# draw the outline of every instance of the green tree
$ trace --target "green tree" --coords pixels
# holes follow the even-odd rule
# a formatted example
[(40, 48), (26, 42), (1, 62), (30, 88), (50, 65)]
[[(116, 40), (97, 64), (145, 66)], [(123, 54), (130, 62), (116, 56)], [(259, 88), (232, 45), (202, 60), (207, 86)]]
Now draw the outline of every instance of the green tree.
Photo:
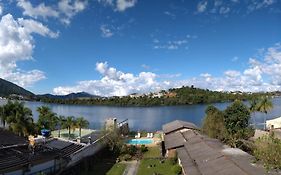
[(55, 130), (55, 128), (58, 122), (58, 119), (55, 113), (54, 114), (48, 106), (40, 106), (42, 107), (38, 107), (37, 110), (39, 114), (38, 122), (37, 123), (40, 129), (46, 129)]
[(224, 116), (223, 112), (218, 109), (212, 105), (211, 105), (207, 107), (205, 111), (206, 115), (203, 122), (202, 131), (210, 137), (222, 140), (226, 137), (226, 133), (227, 133), (225, 126), (224, 120)]
[(224, 112), (224, 118), (225, 126), (229, 134), (237, 139), (241, 138), (245, 138), (248, 128), (250, 116), (250, 112), (247, 106), (242, 103), (241, 101), (237, 100), (234, 102), (229, 106), (228, 106)]
[(32, 112), (29, 108), (25, 107), (23, 102), (20, 102), (16, 101), (14, 102), (10, 101), (9, 100), (7, 104), (3, 106), (5, 113), (4, 111), (4, 115), (6, 115), (6, 121), (9, 126), (9, 129), (20, 136), (26, 136), (32, 133), (34, 125), (32, 116)]
[(253, 98), (249, 101), (250, 105), (249, 109), (252, 114), (253, 112), (253, 116), (254, 126), (255, 128), (256, 123), (255, 116), (255, 112), (259, 111), (257, 110), (258, 106), (258, 99), (257, 98)]
[(58, 122), (57, 121), (58, 125), (58, 129), (59, 127), (58, 133), (58, 137), (62, 136), (61, 135), (61, 129), (64, 128), (64, 124), (66, 120), (67, 119), (63, 116), (61, 115), (57, 118)]
[(273, 107), (272, 101), (267, 97), (262, 97), (257, 105), (257, 111), (261, 112), (265, 114), (264, 117), (264, 131), (266, 128), (266, 118), (268, 111), (270, 111)]
[(74, 129), (75, 127), (75, 120), (73, 116), (68, 116), (68, 118), (67, 116), (63, 126), (68, 129), (68, 137), (70, 140), (71, 129)]
[(81, 129), (84, 128), (88, 127), (89, 123), (87, 120), (82, 117), (80, 117), (76, 119), (76, 125), (79, 129), (79, 136), (81, 139)]

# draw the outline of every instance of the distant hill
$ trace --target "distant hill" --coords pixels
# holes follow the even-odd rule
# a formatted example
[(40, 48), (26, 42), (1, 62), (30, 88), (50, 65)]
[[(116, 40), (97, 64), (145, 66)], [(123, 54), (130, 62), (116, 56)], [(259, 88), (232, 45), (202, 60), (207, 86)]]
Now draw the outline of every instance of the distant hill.
[(86, 92), (80, 92), (76, 93), (71, 93), (67, 95), (55, 95), (49, 94), (37, 95), (38, 98), (42, 99), (46, 98), (51, 99), (63, 100), (76, 99), (84, 99), (99, 98), (99, 96), (97, 96), (90, 94)]
[(33, 93), (15, 84), (1, 78), (0, 79), (0, 96), (3, 97), (7, 97), (17, 95), (17, 96), (21, 96), (25, 98), (31, 98), (35, 96)]

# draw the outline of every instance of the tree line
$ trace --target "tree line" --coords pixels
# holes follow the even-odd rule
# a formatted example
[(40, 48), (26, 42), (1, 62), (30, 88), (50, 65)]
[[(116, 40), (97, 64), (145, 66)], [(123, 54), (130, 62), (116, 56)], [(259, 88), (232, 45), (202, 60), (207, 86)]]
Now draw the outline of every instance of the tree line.
[(193, 87), (183, 86), (184, 87), (170, 89), (166, 91), (161, 91), (162, 96), (157, 97), (152, 93), (146, 95), (142, 95), (138, 97), (127, 96), (119, 97), (106, 97), (108, 98), (102, 97), (98, 98), (78, 99), (79, 98), (73, 99), (59, 99), (44, 97), (39, 98), (40, 101), (48, 103), (69, 104), (76, 104), (97, 105), (122, 106), (157, 106), (164, 105), (162, 106), (175, 105), (202, 104), (206, 103), (227, 102), (237, 100), (237, 99), (242, 101), (256, 98), (265, 95), (271, 96), (271, 93), (251, 93), (253, 94), (239, 92), (231, 93), (227, 92), (223, 92), (213, 91), (206, 89), (202, 89)]
[(42, 106), (37, 108), (38, 114), (39, 112), (39, 117), (37, 122), (34, 121), (31, 109), (24, 106), (24, 102), (16, 101), (12, 101), (8, 100), (8, 102), (4, 105), (0, 106), (0, 117), (3, 127), (11, 131), (20, 136), (26, 137), (30, 135), (36, 135), (41, 134), (41, 129), (47, 129), (52, 131), (58, 129), (59, 134), (58, 135), (60, 138), (60, 129), (67, 129), (69, 138), (72, 130), (78, 127), (79, 131), (79, 135), (81, 138), (81, 129), (88, 127), (89, 123), (84, 117), (80, 117), (76, 118), (72, 116), (67, 116), (67, 117), (60, 115), (55, 114), (57, 113), (52, 112), (50, 108), (46, 106)]

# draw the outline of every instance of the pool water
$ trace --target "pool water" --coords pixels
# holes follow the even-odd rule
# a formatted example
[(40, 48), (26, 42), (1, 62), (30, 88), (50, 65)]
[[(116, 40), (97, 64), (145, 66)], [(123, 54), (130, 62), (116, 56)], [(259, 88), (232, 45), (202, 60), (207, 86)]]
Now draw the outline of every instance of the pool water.
[(153, 139), (132, 139), (130, 140), (126, 143), (133, 145), (137, 145), (138, 144), (140, 145), (145, 144), (143, 145), (148, 144), (152, 144), (153, 143)]

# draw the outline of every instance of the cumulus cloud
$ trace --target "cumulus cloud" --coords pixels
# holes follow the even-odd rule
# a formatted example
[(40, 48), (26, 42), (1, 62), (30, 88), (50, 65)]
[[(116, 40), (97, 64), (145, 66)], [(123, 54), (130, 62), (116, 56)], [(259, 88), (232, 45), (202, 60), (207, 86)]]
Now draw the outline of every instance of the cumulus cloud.
[(201, 13), (205, 11), (207, 8), (207, 6), (208, 2), (206, 1), (202, 1), (198, 3), (197, 8), (197, 12)]
[(38, 81), (45, 78), (45, 76), (43, 72), (39, 70), (35, 70), (27, 71), (22, 70), (17, 67), (17, 62), (20, 61), (31, 60), (34, 47), (35, 47), (33, 38), (31, 34), (40, 34), (38, 35), (54, 38), (58, 37), (58, 33), (52, 31), (46, 26), (39, 22), (35, 21), (31, 19), (24, 19), (22, 18), (14, 19), (11, 14), (7, 14), (1, 18), (0, 25), (0, 77), (9, 80), (17, 84), (25, 87), (29, 86)]
[(59, 11), (65, 16), (61, 19), (63, 23), (69, 24), (72, 17), (78, 13), (82, 11), (86, 8), (88, 1), (72, 0), (60, 0), (58, 4)]
[(52, 6), (48, 6), (44, 3), (40, 3), (39, 5), (35, 6), (33, 6), (31, 2), (27, 0), (17, 0), (17, 6), (23, 9), (23, 15), (29, 16), (34, 18), (36, 19), (40, 17), (44, 18), (45, 19), (49, 17), (57, 18), (58, 19), (65, 24), (70, 24), (72, 18), (78, 13), (82, 11), (87, 7), (88, 2), (87, 0), (81, 1), (83, 0), (59, 0), (57, 4)]
[(52, 17), (58, 17), (59, 15), (58, 11), (57, 11), (53, 8), (45, 5), (45, 3), (40, 3), (38, 6), (34, 7), (29, 1), (23, 0), (18, 0), (17, 5), (17, 6), (22, 8), (24, 11), (23, 10), (23, 15), (30, 16), (34, 18), (43, 17), (43, 18)]
[(113, 67), (109, 67), (107, 62), (101, 62), (96, 64), (96, 69), (103, 77), (99, 80), (94, 80), (80, 81), (74, 86), (61, 86), (53, 89), (55, 94), (67, 94), (73, 92), (85, 91), (96, 95), (107, 96), (121, 96), (133, 93), (140, 93), (153, 92), (174, 87), (189, 86), (193, 85), (201, 88), (219, 91), (243, 91), (248, 92), (271, 91), (281, 90), (281, 45), (279, 43), (263, 51), (261, 58), (250, 58), (249, 60), (248, 67), (244, 70), (240, 71), (236, 70), (226, 70), (223, 75), (215, 77), (208, 73), (203, 73), (199, 76), (187, 79), (179, 80), (169, 80), (169, 78), (181, 77), (181, 74), (168, 74), (158, 75), (152, 72), (140, 72), (139, 74), (135, 75), (131, 73), (125, 73)]
[(122, 96), (127, 95), (133, 93), (142, 93), (161, 90), (160, 89), (170, 87), (168, 82), (161, 82), (157, 81), (157, 74), (150, 72), (141, 72), (137, 75), (130, 73), (125, 73), (120, 71), (113, 67), (109, 67), (107, 62), (100, 62), (96, 64), (96, 69), (103, 77), (99, 80), (94, 80), (82, 81), (78, 82), (76, 86), (67, 86), (65, 87), (61, 86), (53, 89), (54, 94), (67, 94), (73, 92), (85, 91), (94, 94), (104, 96)]
[(122, 12), (123, 11), (124, 11), (129, 8), (134, 7), (137, 2), (137, 0), (117, 0), (116, 4), (117, 4), (116, 6), (117, 10)]

